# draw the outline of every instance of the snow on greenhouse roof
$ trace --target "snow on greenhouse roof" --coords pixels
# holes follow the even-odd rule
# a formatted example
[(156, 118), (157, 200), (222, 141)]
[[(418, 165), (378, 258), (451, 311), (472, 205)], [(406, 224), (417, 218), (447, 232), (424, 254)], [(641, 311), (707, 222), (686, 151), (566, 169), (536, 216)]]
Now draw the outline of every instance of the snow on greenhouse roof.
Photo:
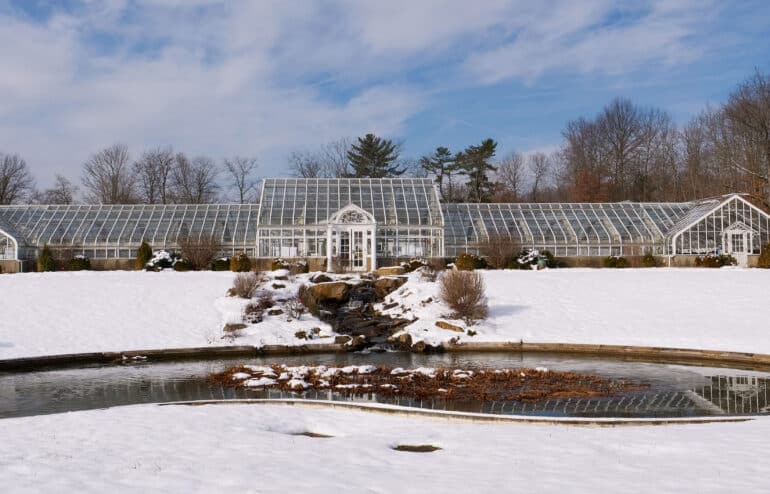
[(252, 204), (203, 204), (199, 205), (24, 205), (0, 207), (0, 223), (13, 225), (13, 229), (21, 234), (26, 241), (39, 245), (46, 243), (53, 245), (136, 245), (145, 240), (158, 247), (175, 243), (179, 234), (195, 236), (213, 235), (227, 245), (254, 244), (256, 236), (254, 224), (259, 206)]
[(371, 213), (379, 226), (422, 226), (441, 227), (443, 223), (438, 194), (432, 180), (415, 178), (349, 179), (266, 178), (263, 182), (258, 223), (260, 227), (315, 225), (325, 224), (337, 211), (351, 203)]

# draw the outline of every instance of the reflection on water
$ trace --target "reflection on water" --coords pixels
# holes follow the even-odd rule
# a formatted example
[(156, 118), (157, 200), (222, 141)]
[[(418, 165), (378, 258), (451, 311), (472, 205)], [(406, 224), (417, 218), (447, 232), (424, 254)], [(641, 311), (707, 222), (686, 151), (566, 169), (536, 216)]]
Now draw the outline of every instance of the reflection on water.
[[(581, 417), (685, 417), (723, 415), (745, 415), (770, 413), (767, 390), (770, 374), (757, 372), (725, 369), (701, 369), (690, 367), (538, 354), (514, 354), (508, 353), (423, 355), (407, 353), (365, 354), (344, 354), (208, 361), (106, 366), (14, 374), (0, 374), (0, 418), (110, 407), (121, 405), (196, 400), (256, 398), (297, 398), (386, 403), (412, 407), (500, 414)], [(420, 400), (401, 398), (383, 398), (376, 395), (349, 397), (328, 390), (299, 394), (277, 390), (234, 389), (211, 385), (206, 380), (207, 375), (241, 363), (261, 364), (282, 363), (289, 365), (313, 364), (334, 365), (374, 364), (395, 367), (545, 367), (556, 370), (568, 370), (648, 384), (649, 388), (641, 392), (626, 393), (612, 397), (549, 399), (534, 403), (509, 402), (450, 401), (439, 399)]]

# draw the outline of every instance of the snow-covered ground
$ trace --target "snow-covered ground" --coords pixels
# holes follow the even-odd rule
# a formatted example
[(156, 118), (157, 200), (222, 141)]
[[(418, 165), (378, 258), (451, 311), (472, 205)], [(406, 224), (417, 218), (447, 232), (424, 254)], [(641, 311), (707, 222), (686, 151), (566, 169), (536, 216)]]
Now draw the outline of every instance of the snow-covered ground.
[[(364, 412), (310, 409), (274, 405), (144, 406), (0, 420), (0, 484), (7, 493), (70, 492), (253, 492), (257, 493), (311, 492), (315, 493), (364, 492), (526, 492), (530, 493), (663, 492), (693, 493), (766, 492), (770, 489), (770, 463), (758, 456), (770, 435), (770, 419), (762, 418), (746, 422), (656, 426), (586, 427), (500, 423), (485, 424), (398, 417)], [(398, 452), (390, 448), (398, 444), (439, 446), (441, 450), (431, 453)], [(295, 435), (306, 431), (335, 437), (317, 438)]]
[[(437, 284), (420, 281), (419, 274), (411, 274), (409, 283), (391, 296), (400, 306), (410, 307), (419, 320), (407, 328), (415, 339), (436, 343), (458, 337), (463, 341), (567, 342), (676, 347), (770, 353), (770, 339), (767, 335), (770, 307), (767, 301), (770, 271), (755, 269), (566, 269), (539, 271), (484, 271), (491, 317), (472, 328), (478, 334), (471, 336), (437, 328), (434, 323), (449, 311), (437, 301)], [(0, 276), (0, 359), (50, 354), (233, 344), (251, 345), (329, 343), (330, 329), (309, 316), (288, 324), (285, 315), (268, 317), (264, 322), (245, 329), (243, 336), (230, 341), (222, 338), (222, 326), (238, 320), (244, 301), (223, 296), (232, 283), (233, 273), (209, 272), (80, 272), (72, 273), (36, 273)], [(318, 327), (326, 338), (308, 341), (294, 337), (296, 332)]]

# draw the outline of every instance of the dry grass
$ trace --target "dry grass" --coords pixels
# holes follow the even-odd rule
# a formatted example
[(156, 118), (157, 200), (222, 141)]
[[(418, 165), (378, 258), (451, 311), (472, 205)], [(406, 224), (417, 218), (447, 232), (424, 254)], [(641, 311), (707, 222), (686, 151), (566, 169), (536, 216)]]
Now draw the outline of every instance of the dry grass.
[(484, 283), (480, 273), (473, 271), (448, 270), (440, 276), (440, 295), (442, 299), (453, 311), (451, 318), (462, 319), (471, 326), (476, 320), (486, 319), (488, 312)]
[(233, 281), (233, 285), (232, 289), (236, 296), (246, 299), (251, 299), (254, 295), (261, 282), (261, 278), (258, 273), (252, 272), (242, 273), (237, 274)]

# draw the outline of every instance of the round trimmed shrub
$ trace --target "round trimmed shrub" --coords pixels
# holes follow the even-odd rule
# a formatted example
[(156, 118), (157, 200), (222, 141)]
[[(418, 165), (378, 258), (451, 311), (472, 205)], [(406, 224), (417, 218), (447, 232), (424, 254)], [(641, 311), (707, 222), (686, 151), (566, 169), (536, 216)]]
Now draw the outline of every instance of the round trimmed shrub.
[(252, 266), (251, 260), (249, 258), (244, 252), (239, 252), (233, 256), (230, 260), (229, 269), (234, 272), (247, 272), (251, 270)]
[(179, 259), (173, 264), (173, 268), (175, 271), (182, 272), (186, 272), (192, 270), (193, 268), (192, 264), (190, 262), (183, 259)]
[(210, 269), (213, 271), (230, 271), (231, 260), (225, 257), (219, 258), (214, 260), (211, 265)]
[(486, 262), (484, 259), (471, 253), (466, 252), (459, 255), (454, 261), (454, 263), (457, 269), (463, 271), (471, 271), (477, 269), (484, 269), (487, 267)]
[(82, 255), (77, 255), (68, 261), (67, 268), (68, 271), (72, 271), (91, 270), (91, 266), (90, 261), (86, 256)]
[(608, 256), (603, 261), (603, 266), (606, 268), (626, 268), (630, 266), (629, 262), (625, 257), (619, 256)]

